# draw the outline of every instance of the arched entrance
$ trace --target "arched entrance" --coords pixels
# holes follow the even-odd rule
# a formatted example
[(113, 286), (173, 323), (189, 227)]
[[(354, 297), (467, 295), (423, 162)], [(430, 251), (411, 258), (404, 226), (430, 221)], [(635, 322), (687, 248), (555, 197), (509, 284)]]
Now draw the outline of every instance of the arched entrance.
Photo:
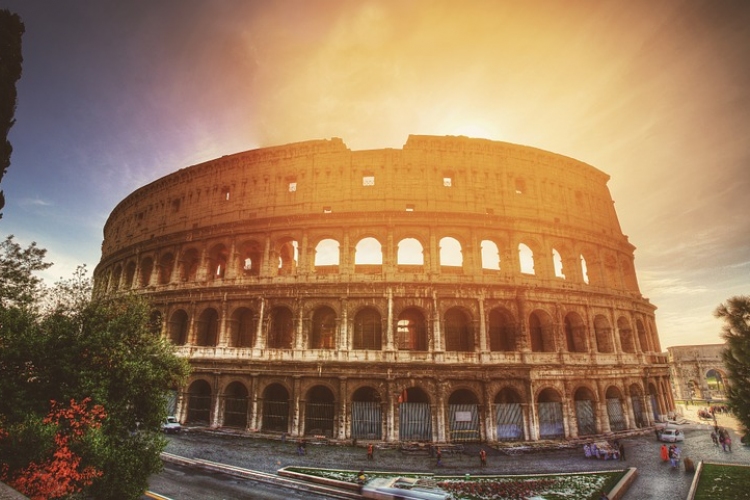
[(247, 426), (248, 402), (248, 391), (242, 383), (238, 382), (232, 382), (226, 389), (224, 395), (224, 426), (245, 429)]
[(620, 390), (616, 387), (612, 386), (607, 389), (606, 395), (607, 403), (607, 409), (609, 420), (610, 429), (613, 431), (620, 431), (626, 429), (626, 422), (622, 404), (622, 396)]
[(210, 425), (210, 420), (212, 392), (209, 383), (204, 380), (197, 380), (190, 385), (188, 389), (188, 402), (187, 423), (205, 425)]
[(495, 396), (494, 403), (494, 410), (496, 430), (496, 439), (500, 441), (519, 441), (524, 439), (524, 431), (522, 403), (522, 399), (517, 392), (509, 388), (504, 388)]
[(289, 393), (285, 387), (280, 384), (271, 384), (263, 391), (262, 416), (262, 430), (270, 432), (288, 432), (289, 422)]
[(382, 439), (382, 416), (381, 397), (377, 390), (371, 387), (361, 387), (355, 391), (352, 396), (351, 411), (351, 437), (354, 439), (359, 439), (378, 440)]
[(334, 427), (335, 413), (334, 396), (330, 389), (324, 386), (315, 386), (308, 391), (304, 409), (305, 435), (321, 435), (330, 438), (334, 437)]
[(591, 390), (585, 387), (581, 387), (576, 391), (574, 395), (578, 433), (579, 436), (593, 435), (597, 433), (596, 427), (595, 408), (595, 396)]
[(467, 442), (480, 441), (481, 437), (479, 419), (479, 401), (474, 393), (465, 389), (461, 389), (452, 393), (448, 400), (449, 416), (449, 442)]
[(432, 441), (432, 421), (429, 398), (425, 392), (417, 388), (408, 388), (403, 391), (400, 397), (399, 412), (399, 439), (402, 441)]
[(564, 427), (563, 420), (562, 401), (560, 395), (554, 389), (546, 388), (538, 396), (537, 401), (539, 420), (539, 427), (540, 439), (559, 439), (564, 438)]

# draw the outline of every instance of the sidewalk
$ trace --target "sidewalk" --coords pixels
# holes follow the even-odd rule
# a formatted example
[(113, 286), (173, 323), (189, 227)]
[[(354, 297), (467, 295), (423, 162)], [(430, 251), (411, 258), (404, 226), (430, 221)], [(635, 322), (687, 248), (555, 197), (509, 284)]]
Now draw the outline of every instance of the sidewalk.
[[(373, 460), (368, 462), (365, 444), (356, 447), (332, 444), (317, 444), (309, 440), (306, 455), (299, 457), (294, 440), (285, 442), (220, 432), (189, 430), (182, 435), (171, 437), (166, 452), (185, 457), (209, 460), (239, 467), (273, 473), (281, 467), (298, 465), (316, 467), (411, 472), (437, 472), (445, 474), (524, 474), (570, 472), (622, 469), (633, 467), (638, 468), (638, 477), (623, 498), (627, 500), (685, 500), (694, 475), (681, 469), (673, 469), (659, 458), (660, 443), (656, 441), (653, 433), (622, 439), (626, 452), (626, 460), (621, 462), (585, 459), (581, 449), (561, 449), (509, 454), (478, 444), (465, 445), (463, 454), (443, 454), (443, 467), (436, 467), (435, 459), (426, 454), (404, 454), (394, 447), (376, 446)], [(739, 446), (739, 436), (735, 430), (731, 432), (735, 445), (732, 453), (725, 453), (710, 440), (710, 425), (692, 422), (679, 427), (685, 434), (685, 442), (680, 444), (683, 458), (690, 457), (696, 464), (700, 461), (750, 464), (750, 448)], [(487, 452), (487, 467), (480, 470), (479, 449), (484, 447)]]

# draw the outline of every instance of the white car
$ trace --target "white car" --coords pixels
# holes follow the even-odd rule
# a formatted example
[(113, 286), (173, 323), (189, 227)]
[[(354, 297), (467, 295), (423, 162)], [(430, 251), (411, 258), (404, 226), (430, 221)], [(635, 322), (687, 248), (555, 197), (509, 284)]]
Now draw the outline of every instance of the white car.
[(181, 431), (181, 425), (178, 421), (175, 416), (168, 416), (165, 421), (162, 425), (162, 429), (165, 433), (169, 434), (173, 433), (178, 435)]
[(659, 439), (664, 442), (671, 442), (671, 443), (684, 441), (684, 434), (678, 429), (664, 429), (660, 434)]

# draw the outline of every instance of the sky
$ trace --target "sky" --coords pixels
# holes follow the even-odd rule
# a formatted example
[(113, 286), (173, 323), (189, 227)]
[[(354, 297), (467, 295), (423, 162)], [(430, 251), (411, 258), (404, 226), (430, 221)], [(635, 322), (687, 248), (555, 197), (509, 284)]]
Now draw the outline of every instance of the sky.
[(252, 1), (248, 0), (0, 0), (0, 7), (19, 14), (25, 25), (23, 75), (18, 84), (17, 120), (9, 135), (14, 155), (1, 185), (6, 197), (0, 231), (24, 245), (37, 241), (54, 264), (43, 276), (50, 282), (70, 277), (79, 264), (93, 271), (100, 257), (104, 223), (116, 204), (137, 188), (181, 168), (244, 150), (340, 136), (351, 150), (401, 148), (410, 134), (463, 135), (532, 146), (581, 160), (611, 175), (609, 186), (624, 234), (635, 247), (635, 263), (642, 294), (653, 303), (662, 346), (721, 343), (721, 322), (711, 314), (718, 305), (735, 295), (750, 294), (750, 2), (721, 0), (428, 0), (365, 1), (353, 0)]

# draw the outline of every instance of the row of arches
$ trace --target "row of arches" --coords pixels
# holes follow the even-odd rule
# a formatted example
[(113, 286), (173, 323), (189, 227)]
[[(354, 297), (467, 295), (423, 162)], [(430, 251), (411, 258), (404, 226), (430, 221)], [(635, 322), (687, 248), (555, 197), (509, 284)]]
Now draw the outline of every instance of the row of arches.
[(216, 394), (208, 380), (196, 379), (180, 397), (180, 418), (188, 425), (227, 427), (300, 436), (322, 436), (335, 439), (357, 439), (399, 441), (461, 442), (474, 441), (526, 441), (583, 437), (650, 426), (668, 412), (670, 398), (663, 393), (665, 381), (651, 381), (646, 394), (639, 383), (629, 384), (626, 392), (616, 383), (599, 390), (583, 382), (569, 395), (554, 387), (540, 387), (532, 400), (526, 399), (521, 391), (512, 386), (502, 387), (485, 400), (474, 389), (458, 386), (443, 397), (437, 397), (426, 389), (417, 385), (406, 387), (391, 396), (377, 385), (363, 384), (341, 398), (332, 384), (324, 382), (313, 384), (297, 396), (294, 388), (281, 381), (269, 380), (262, 389), (254, 392), (242, 381), (233, 380)]
[(559, 247), (542, 244), (531, 238), (514, 244), (485, 238), (477, 243), (477, 250), (453, 236), (442, 237), (431, 247), (425, 238), (410, 236), (397, 240), (391, 252), (376, 236), (365, 236), (350, 246), (342, 245), (337, 238), (324, 237), (309, 245), (288, 237), (271, 241), (254, 239), (201, 244), (185, 244), (182, 248), (145, 253), (108, 266), (98, 273), (101, 290), (109, 292), (188, 282), (204, 282), (313, 273), (347, 272), (370, 274), (386, 268), (414, 271), (416, 267), (425, 270), (439, 269), (448, 273), (459, 271), (465, 273), (501, 273), (509, 276), (522, 275), (586, 284), (639, 291), (631, 259), (612, 252), (590, 248), (578, 252), (573, 244), (561, 242)]
[(613, 326), (606, 315), (598, 314), (586, 319), (577, 311), (567, 311), (560, 325), (553, 315), (543, 309), (534, 309), (523, 320), (506, 307), (494, 307), (485, 312), (482, 308), (478, 314), (467, 307), (457, 306), (447, 308), (437, 320), (430, 320), (431, 312), (420, 307), (408, 305), (389, 314), (392, 309), (367, 305), (354, 310), (350, 318), (348, 310), (339, 314), (337, 305), (319, 305), (308, 310), (293, 311), (291, 307), (284, 305), (256, 308), (240, 305), (233, 308), (225, 308), (208, 306), (193, 314), (189, 313), (190, 308), (178, 308), (172, 311), (164, 327), (165, 334), (173, 344), (206, 347), (267, 348), (276, 349), (330, 349), (431, 351), (438, 350), (465, 352), (485, 351), (514, 352), (528, 350), (533, 352), (611, 353), (620, 352), (629, 353), (650, 352), (654, 349), (643, 319), (635, 319), (635, 329), (627, 315), (620, 315)]

